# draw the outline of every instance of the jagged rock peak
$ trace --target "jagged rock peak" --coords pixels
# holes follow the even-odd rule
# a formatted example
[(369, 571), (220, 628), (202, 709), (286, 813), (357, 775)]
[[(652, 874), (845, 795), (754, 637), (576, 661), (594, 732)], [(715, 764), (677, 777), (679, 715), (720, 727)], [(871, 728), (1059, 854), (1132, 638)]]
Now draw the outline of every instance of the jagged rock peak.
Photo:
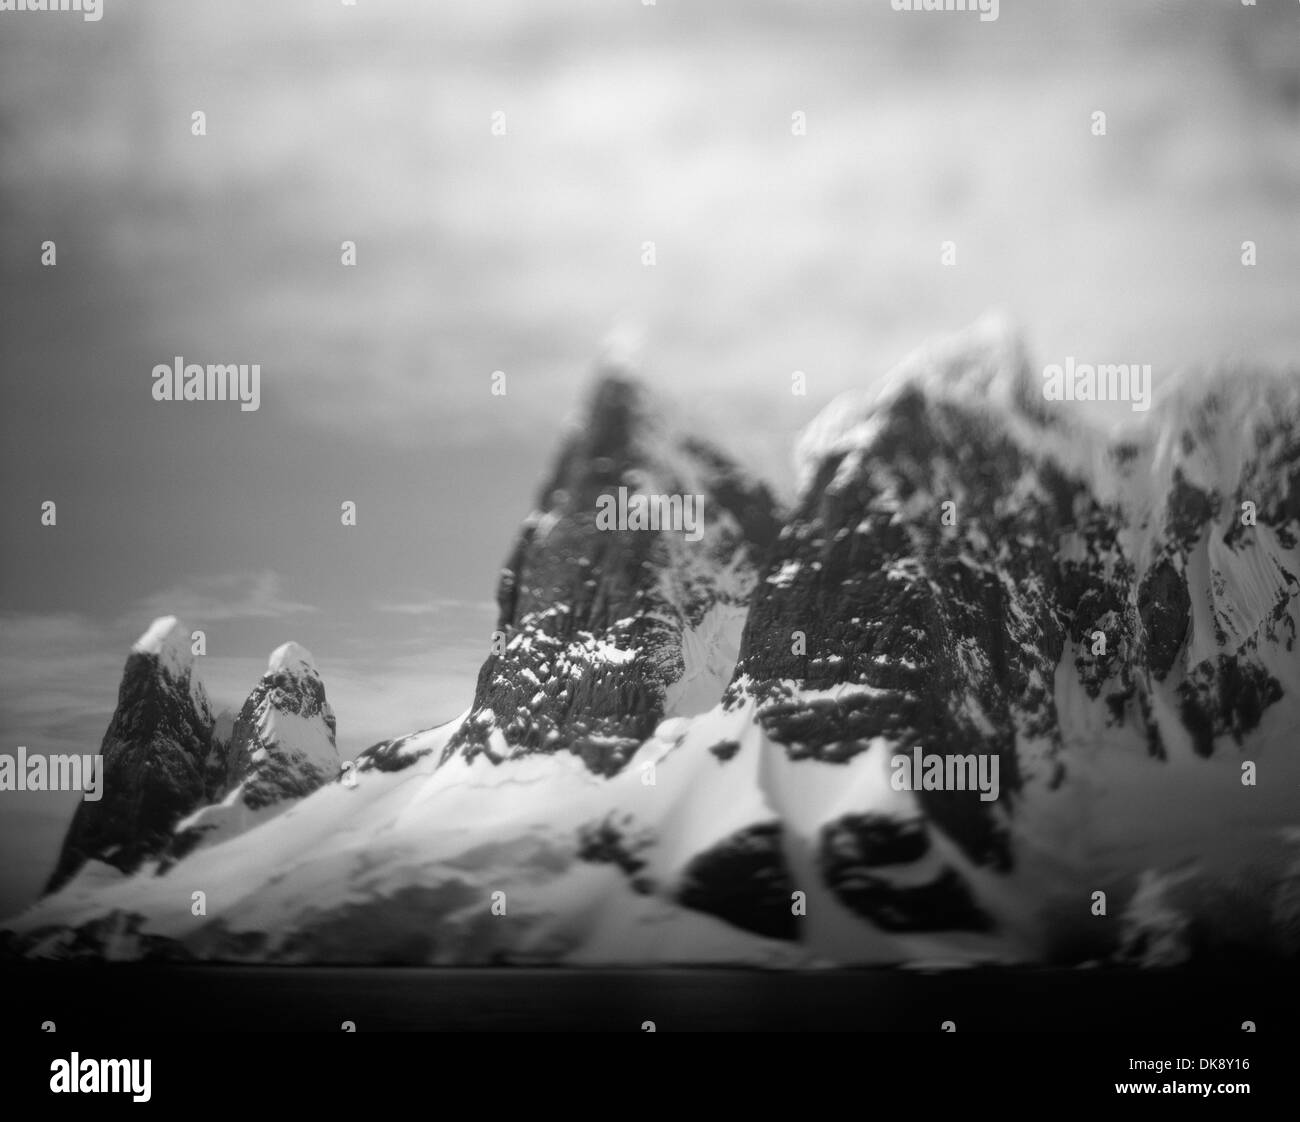
[[(731, 672), (740, 625), (762, 554), (780, 530), (774, 500), (765, 486), (736, 465), (621, 366), (607, 363), (600, 369), (509, 556), (498, 584), (498, 628), (507, 638), (505, 649), (490, 656), (481, 670), (471, 715), (447, 744), (445, 758), (464, 746), (470, 754), (490, 747), (496, 759), (507, 755), (572, 750), (597, 772), (617, 772), (666, 712), (694, 710), (709, 689), (721, 690)], [(660, 498), (678, 518), (662, 526), (603, 524), (597, 514), (628, 495)]]
[(192, 649), (189, 628), (175, 616), (168, 615), (156, 618), (131, 648), (127, 671), (122, 683), (143, 681), (141, 675), (130, 673), (130, 660), (140, 655), (155, 661), (161, 671), (175, 683), (186, 688), (191, 702), (201, 719), (211, 725), (212, 717), (210, 700), (198, 674)]
[(268, 669), (249, 694), (234, 723), (224, 757), (224, 774), (219, 784), (210, 784), (221, 799), (242, 785), (242, 802), (254, 810), (304, 795), (338, 776), (335, 715), (327, 700), (325, 686), (309, 651), (293, 641), (276, 648), (268, 660)]
[(561, 454), (558, 474), (571, 474), (576, 466), (587, 476), (614, 481), (626, 468), (669, 462), (672, 446), (678, 441), (680, 428), (669, 407), (626, 367), (607, 363), (600, 367), (582, 402), (577, 423), (573, 426), (565, 452)]
[(538, 525), (538, 542), (545, 541), (557, 517), (589, 522), (594, 516), (596, 498), (625, 486), (634, 493), (702, 494), (708, 497), (707, 527), (734, 523), (744, 541), (760, 550), (777, 534), (776, 503), (764, 481), (732, 459), (710, 436), (701, 435), (689, 416), (635, 376), (628, 366), (606, 361), (597, 371), (565, 436), (552, 469), (539, 490), (534, 511), (526, 525)]
[(204, 799), (203, 769), (210, 750), (213, 720), (209, 702), (195, 670), (188, 629), (174, 616), (164, 616), (154, 621), (129, 651), (120, 683), (117, 704), (99, 749), (104, 761), (104, 794), (100, 801), (78, 803), (46, 891), (59, 889), (90, 860), (104, 861), (128, 873), (166, 848), (174, 824)]
[(1006, 316), (992, 312), (954, 335), (917, 348), (896, 365), (877, 387), (847, 391), (831, 401), (801, 433), (795, 448), (795, 466), (800, 488), (806, 487), (824, 458), (869, 443), (884, 414), (905, 399), (918, 394), (929, 402), (952, 402), (983, 416), (996, 415), (1001, 422), (1016, 423), (1022, 428), (1036, 428), (1059, 420), (1045, 411), (1040, 386), (1034, 382), (1028, 355), (1017, 326)]
[(236, 718), (225, 712), (216, 720), (203, 775), (208, 804), (179, 824), (168, 855), (169, 864), (183, 858), (198, 846), (214, 844), (238, 835), (337, 777), (339, 768), (335, 719), (311, 653), (293, 641), (276, 648), (268, 660), (268, 669), (249, 694)]
[(1000, 312), (990, 312), (963, 330), (915, 349), (893, 369), (882, 388), (881, 397), (889, 399), (915, 387), (936, 398), (956, 399), (1000, 409), (1036, 409), (1042, 402), (1041, 387), (1034, 382), (1021, 331), (1012, 319)]

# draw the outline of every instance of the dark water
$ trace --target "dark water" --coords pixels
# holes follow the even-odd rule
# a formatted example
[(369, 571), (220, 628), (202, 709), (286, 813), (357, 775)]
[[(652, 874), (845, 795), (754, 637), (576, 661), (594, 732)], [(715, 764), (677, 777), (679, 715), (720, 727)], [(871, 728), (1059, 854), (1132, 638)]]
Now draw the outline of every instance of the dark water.
[(4, 992), (0, 1028), (26, 1031), (53, 1020), (61, 1031), (337, 1031), (349, 1020), (361, 1031), (639, 1031), (650, 1020), (658, 1031), (939, 1031), (946, 1020), (960, 1031), (1201, 1031), (1241, 1033), (1244, 1020), (1281, 1029), (1294, 1015), (1300, 971), (975, 970), (928, 974), (891, 970), (786, 973), (718, 970), (588, 971), (519, 969), (162, 967), (6, 964), (0, 971)]

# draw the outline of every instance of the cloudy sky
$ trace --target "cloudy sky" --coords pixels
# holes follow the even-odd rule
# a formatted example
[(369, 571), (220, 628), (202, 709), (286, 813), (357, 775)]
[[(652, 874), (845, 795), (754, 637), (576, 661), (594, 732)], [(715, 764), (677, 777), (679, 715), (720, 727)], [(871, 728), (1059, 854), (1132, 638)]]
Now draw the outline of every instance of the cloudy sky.
[[(839, 390), (873, 383), (907, 350), (997, 307), (1016, 317), (1038, 359), (1151, 362), (1157, 380), (1182, 367), (1241, 358), (1290, 365), (1300, 351), (1300, 7), (1278, 0), (1249, 8), (1223, 0), (1003, 0), (996, 23), (968, 13), (895, 13), (888, 0), (460, 0), (456, 2), (107, 0), (99, 23), (62, 13), (0, 13), (0, 503), (0, 751), (95, 751), (110, 717), (126, 648), (158, 613), (177, 614), (209, 635), (201, 672), (216, 701), (237, 707), (276, 644), (295, 638), (315, 653), (337, 714), (342, 753), (454, 716), (466, 703), (491, 630), (495, 573), (601, 353), (633, 346), (643, 375), (788, 496), (791, 438)], [(0, 912), (24, 903), (45, 879), (76, 796), (0, 794)], [(179, 354), (189, 361), (261, 363), (262, 408), (154, 402), (151, 369)], [(58, 502), (57, 528), (39, 525), (44, 500)], [(357, 527), (340, 525), (341, 501), (358, 503)], [(806, 372), (808, 396), (790, 395), (791, 371)], [(1245, 239), (1258, 243), (1257, 267), (1239, 263)], [(341, 266), (342, 241), (357, 243), (357, 267)], [(40, 266), (45, 240), (57, 243), (57, 266)], [(191, 135), (193, 111), (206, 113), (207, 136)], [(507, 372), (506, 396), (490, 393), (495, 370)], [(1106, 136), (1092, 135), (1094, 111), (1107, 113)], [(956, 243), (956, 264), (940, 263), (944, 240)]]

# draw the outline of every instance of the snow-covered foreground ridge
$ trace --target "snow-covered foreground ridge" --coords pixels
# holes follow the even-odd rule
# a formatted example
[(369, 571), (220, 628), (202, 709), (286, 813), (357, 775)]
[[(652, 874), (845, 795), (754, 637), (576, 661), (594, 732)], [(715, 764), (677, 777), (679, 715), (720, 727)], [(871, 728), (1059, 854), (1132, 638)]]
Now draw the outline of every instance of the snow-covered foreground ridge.
[[(282, 647), (223, 741), (184, 653), (152, 630), (129, 661), (122, 699), (109, 734), (124, 760), (201, 761), (170, 822), (98, 853), (83, 828), (75, 876), (6, 926), (11, 947), (28, 954), (278, 961), (826, 964), (1131, 961), (1158, 965), (1197, 955), (1297, 955), (1300, 936), (1300, 385), (1294, 377), (1246, 371), (1181, 381), (1116, 438), (1075, 420), (1076, 403), (1048, 401), (1013, 335), (988, 321), (904, 361), (880, 393), (834, 401), (799, 440), (800, 498), (788, 512), (709, 443), (687, 435), (632, 381), (602, 379), (511, 551), (498, 588), (500, 637), (464, 714), (443, 726), (377, 744), (341, 773), (333, 756), (333, 721), (309, 655)], [(595, 529), (596, 497), (622, 485), (636, 493), (705, 495), (705, 535)], [(970, 758), (997, 764), (998, 790), (898, 790), (894, 758)]]

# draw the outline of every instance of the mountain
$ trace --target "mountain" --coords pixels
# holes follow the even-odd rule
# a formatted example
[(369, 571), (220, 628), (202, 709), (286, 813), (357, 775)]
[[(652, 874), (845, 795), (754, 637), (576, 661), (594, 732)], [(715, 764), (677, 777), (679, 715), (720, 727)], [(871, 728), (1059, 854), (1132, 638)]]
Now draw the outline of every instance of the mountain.
[[(1300, 954), (1300, 757), (1294, 749), (1300, 722), (1300, 382), (1245, 369), (1178, 379), (1116, 435), (1094, 427), (1072, 402), (1050, 401), (1014, 332), (991, 320), (907, 358), (877, 391), (838, 398), (806, 429), (796, 449), (800, 494), (789, 512), (625, 375), (601, 378), (509, 555), (498, 589), (498, 635), (465, 713), (446, 724), (378, 744), (359, 757), (356, 781), (325, 784), (273, 819), (190, 853), (168, 873), (75, 883), (5, 925), (28, 954), (298, 961), (834, 964), (1117, 961), (1153, 965), (1199, 956)], [(701, 533), (602, 521), (602, 512), (650, 495), (703, 497)], [(180, 872), (222, 905), (198, 918), (172, 882)]]
[(168, 844), (174, 824), (204, 799), (203, 767), (209, 750), (213, 720), (207, 695), (194, 669), (188, 630), (173, 616), (156, 619), (130, 650), (119, 689), (118, 703), (100, 748), (104, 761), (104, 795), (98, 802), (79, 802), (46, 892), (57, 891), (88, 861), (94, 859), (129, 873)]
[(310, 653), (292, 641), (272, 651), (265, 674), (251, 692), (222, 742), (222, 721), (213, 731), (213, 753), (208, 759), (209, 803), (178, 824), (168, 860), (175, 861), (201, 844), (212, 844), (241, 832), (285, 809), (289, 803), (338, 778), (340, 772), (334, 714), (326, 699), (324, 685)]
[[(486, 752), (494, 761), (535, 752), (571, 751), (596, 774), (615, 775), (665, 715), (692, 714), (710, 705), (729, 676), (737, 636), (762, 552), (778, 532), (772, 496), (711, 446), (670, 426), (644, 387), (616, 375), (598, 381), (582, 425), (566, 442), (505, 566), (497, 592), (502, 650), (483, 664), (471, 711), (443, 754)], [(647, 532), (602, 528), (598, 512), (603, 497), (618, 506), (621, 488), (628, 508), (662, 495), (683, 503), (679, 531)], [(685, 525), (688, 513), (698, 520), (698, 532)]]
[[(753, 601), (727, 706), (750, 706), (767, 737), (791, 761), (815, 761), (866, 781), (884, 755), (919, 750), (925, 762), (973, 753), (998, 763), (1000, 797), (985, 802), (968, 791), (921, 790), (906, 799), (865, 797), (826, 805), (804, 851), (841, 906), (887, 931), (1025, 933), (1033, 956), (1058, 953), (1056, 922), (1071, 942), (1105, 948), (1108, 933), (1066, 920), (1099, 890), (1131, 896), (1133, 848), (1114, 861), (1106, 854), (1111, 783), (1126, 804), (1145, 786), (1170, 803), (1184, 781), (1198, 788), (1194, 806), (1163, 808), (1139, 849), (1170, 848), (1184, 861), (1200, 857), (1179, 823), (1250, 798), (1238, 768), (1279, 731), (1297, 729), (1300, 665), (1294, 647), (1300, 590), (1296, 499), (1300, 494), (1300, 398), (1296, 381), (1262, 375), (1198, 384), (1165, 403), (1157, 425), (1108, 443), (1064, 410), (1048, 407), (1019, 343), (997, 323), (984, 323), (949, 344), (919, 352), (897, 370), (882, 394), (841, 398), (802, 437), (798, 466), (807, 484)], [(1279, 774), (1256, 799), (1262, 823), (1296, 808)], [(1038, 913), (1029, 924), (995, 897), (1015, 888)], [(1145, 834), (1135, 805), (1117, 831)], [(794, 653), (785, 636), (806, 632), (806, 653)], [(1254, 525), (1241, 522), (1247, 499), (1257, 508)], [(1215, 768), (1187, 765), (1213, 756)], [(1229, 830), (1224, 845), (1246, 844)]]
[[(664, 717), (696, 714), (713, 704), (731, 674), (747, 603), (757, 578), (757, 564), (779, 529), (775, 502), (765, 485), (750, 478), (721, 452), (674, 421), (668, 406), (616, 368), (598, 377), (581, 420), (567, 438), (503, 568), (497, 590), (496, 645), (480, 672), (471, 708), (439, 757), (485, 755), (494, 762), (540, 753), (571, 752), (598, 776), (617, 774)], [(661, 496), (670, 499), (678, 530), (644, 532), (601, 527), (600, 507), (619, 505), (621, 488), (624, 507), (651, 509)], [(360, 768), (407, 766), (420, 756), (404, 740), (377, 745), (362, 756)]]

